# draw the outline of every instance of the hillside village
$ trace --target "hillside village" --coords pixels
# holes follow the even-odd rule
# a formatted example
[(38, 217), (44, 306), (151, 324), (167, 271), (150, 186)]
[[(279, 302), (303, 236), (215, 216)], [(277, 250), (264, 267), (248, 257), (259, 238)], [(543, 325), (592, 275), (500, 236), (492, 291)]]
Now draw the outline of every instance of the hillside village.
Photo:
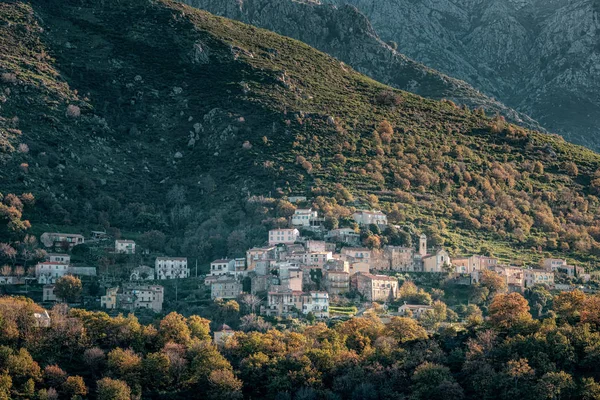
[[(324, 218), (310, 207), (310, 202), (305, 196), (288, 197), (289, 202), (298, 205), (288, 220), (287, 226), (269, 230), (263, 246), (246, 249), (246, 257), (217, 259), (211, 262), (208, 271), (189, 265), (186, 257), (154, 255), (131, 239), (113, 239), (104, 231), (94, 231), (87, 239), (81, 234), (43, 232), (38, 241), (45, 247), (43, 258), (32, 268), (4, 266), (1, 271), (0, 282), (5, 288), (27, 286), (26, 293), (35, 293), (35, 286), (42, 287), (41, 303), (49, 306), (61, 301), (80, 302), (79, 295), (63, 300), (56, 292), (57, 284), (66, 277), (73, 277), (96, 289), (87, 295), (86, 307), (103, 309), (109, 312), (137, 312), (166, 313), (170, 311), (164, 304), (167, 292), (164, 282), (176, 282), (197, 281), (196, 291), (210, 293), (210, 301), (220, 304), (229, 301), (237, 301), (250, 305), (253, 311), (271, 319), (301, 318), (311, 320), (318, 319), (347, 318), (382, 304), (386, 316), (413, 315), (416, 319), (434, 308), (431, 296), (406, 296), (405, 286), (425, 275), (439, 276), (457, 286), (481, 286), (484, 275), (492, 273), (502, 281), (506, 291), (524, 293), (526, 289), (541, 286), (549, 290), (572, 290), (578, 288), (593, 292), (596, 282), (583, 267), (571, 265), (564, 259), (545, 258), (536, 266), (508, 265), (494, 256), (449, 254), (445, 248), (429, 245), (426, 234), (416, 235), (415, 246), (384, 245), (379, 248), (365, 247), (364, 232), (385, 232), (390, 228), (387, 216), (379, 210), (357, 210), (352, 214), (350, 226), (327, 229)], [(95, 266), (75, 261), (79, 246), (83, 245), (125, 260), (130, 267), (125, 278), (122, 272), (109, 271), (103, 257)], [(145, 265), (140, 261), (154, 259), (153, 265)]]

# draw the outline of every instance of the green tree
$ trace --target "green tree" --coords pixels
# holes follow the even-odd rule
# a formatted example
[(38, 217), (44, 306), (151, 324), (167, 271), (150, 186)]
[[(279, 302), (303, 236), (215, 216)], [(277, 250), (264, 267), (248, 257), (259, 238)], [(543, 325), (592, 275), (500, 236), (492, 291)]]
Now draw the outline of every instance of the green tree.
[(428, 362), (425, 362), (416, 368), (411, 379), (413, 383), (413, 394), (412, 398), (416, 400), (462, 400), (464, 396), (462, 388), (455, 381), (447, 367)]
[(139, 239), (139, 244), (143, 247), (152, 251), (161, 251), (164, 249), (166, 238), (165, 234), (163, 232), (156, 230), (152, 230), (143, 233)]
[(4, 373), (0, 375), (0, 400), (11, 400), (12, 378), (7, 373)]
[(548, 372), (541, 377), (537, 384), (537, 392), (540, 399), (559, 400), (563, 398), (570, 398), (569, 393), (575, 386), (571, 375), (563, 371), (557, 372)]
[(156, 353), (150, 353), (143, 359), (141, 364), (142, 376), (142, 386), (145, 388), (156, 390), (161, 388), (168, 387), (171, 381), (170, 373), (171, 361), (167, 354), (160, 352)]
[(210, 322), (209, 320), (196, 315), (191, 315), (193, 316), (188, 317), (187, 322), (190, 332), (191, 336), (197, 338), (201, 340), (210, 340)]
[(600, 400), (600, 385), (592, 378), (583, 378), (581, 385), (581, 391), (580, 395), (582, 400)]

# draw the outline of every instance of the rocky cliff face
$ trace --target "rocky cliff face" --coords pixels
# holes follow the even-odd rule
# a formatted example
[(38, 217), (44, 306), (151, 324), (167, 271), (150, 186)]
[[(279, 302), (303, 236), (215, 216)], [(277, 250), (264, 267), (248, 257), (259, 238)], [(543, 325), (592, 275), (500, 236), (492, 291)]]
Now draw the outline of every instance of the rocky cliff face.
[(569, 140), (595, 148), (600, 148), (600, 30), (600, 2), (595, 0), (328, 0), (333, 3), (354, 5), (367, 16), (380, 36), (385, 40), (395, 40), (398, 44), (398, 50), (412, 58), (450, 75), (466, 81), (487, 94), (496, 98), (508, 106), (530, 115), (550, 130), (562, 134)]
[(321, 4), (315, 1), (271, 0), (182, 0), (186, 4), (220, 15), (274, 31), (280, 34), (300, 40), (343, 61), (358, 71), (386, 84), (433, 99), (449, 99), (459, 104), (465, 104), (471, 107), (483, 107), (490, 114), (500, 113), (517, 123), (540, 130), (544, 130), (540, 125), (525, 114), (517, 112), (507, 107), (500, 102), (483, 94), (465, 82), (448, 76), (410, 59), (394, 49), (395, 44), (388, 44), (381, 40), (367, 18), (353, 6), (343, 4), (339, 5)]

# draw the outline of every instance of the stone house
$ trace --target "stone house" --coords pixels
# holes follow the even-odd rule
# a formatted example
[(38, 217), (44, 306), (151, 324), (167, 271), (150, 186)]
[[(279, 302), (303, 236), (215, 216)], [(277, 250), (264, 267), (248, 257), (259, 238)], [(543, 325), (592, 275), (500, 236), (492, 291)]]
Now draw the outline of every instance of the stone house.
[(355, 288), (368, 301), (393, 301), (397, 296), (398, 286), (398, 282), (396, 278), (384, 275), (375, 275), (368, 273), (357, 273), (351, 277), (351, 287)]

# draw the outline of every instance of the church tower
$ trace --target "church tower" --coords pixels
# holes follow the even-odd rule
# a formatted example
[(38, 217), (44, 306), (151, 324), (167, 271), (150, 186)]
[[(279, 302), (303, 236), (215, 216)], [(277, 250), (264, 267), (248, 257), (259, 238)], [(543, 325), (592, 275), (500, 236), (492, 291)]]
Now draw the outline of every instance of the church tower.
[(427, 238), (425, 234), (421, 234), (420, 236), (419, 243), (419, 253), (423, 258), (427, 253)]

